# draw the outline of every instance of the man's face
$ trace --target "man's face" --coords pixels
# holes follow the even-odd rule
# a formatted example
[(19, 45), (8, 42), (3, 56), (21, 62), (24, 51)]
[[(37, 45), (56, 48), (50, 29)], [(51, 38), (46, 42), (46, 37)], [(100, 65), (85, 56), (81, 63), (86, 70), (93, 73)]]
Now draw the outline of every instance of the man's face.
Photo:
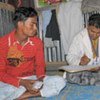
[(32, 36), (36, 35), (37, 31), (37, 17), (35, 16), (36, 17), (32, 17), (28, 18), (25, 22), (24, 21), (22, 26), (23, 28), (23, 34), (27, 36)]
[(97, 39), (98, 37), (99, 39), (100, 33), (100, 28), (96, 28), (95, 26), (88, 26), (88, 30), (90, 38), (93, 40)]

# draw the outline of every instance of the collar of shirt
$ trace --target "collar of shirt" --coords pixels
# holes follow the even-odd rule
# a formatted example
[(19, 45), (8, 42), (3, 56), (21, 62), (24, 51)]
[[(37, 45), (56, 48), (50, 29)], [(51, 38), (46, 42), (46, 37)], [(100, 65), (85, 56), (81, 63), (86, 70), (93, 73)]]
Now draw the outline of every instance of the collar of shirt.
[[(15, 30), (9, 35), (8, 40), (8, 42), (9, 46), (17, 44), (21, 44), (19, 42), (15, 37)], [(23, 46), (27, 45), (28, 43), (33, 46), (34, 44), (30, 37), (29, 36), (27, 41)]]

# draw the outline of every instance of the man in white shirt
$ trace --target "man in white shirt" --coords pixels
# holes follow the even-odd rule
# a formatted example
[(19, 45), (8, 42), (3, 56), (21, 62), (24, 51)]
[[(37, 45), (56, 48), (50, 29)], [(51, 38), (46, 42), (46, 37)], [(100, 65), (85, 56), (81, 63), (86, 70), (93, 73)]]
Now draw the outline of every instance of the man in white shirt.
[(100, 33), (100, 14), (95, 14), (91, 16), (90, 15), (88, 23), (88, 27), (81, 31), (74, 39), (69, 49), (69, 51), (67, 57), (66, 57), (68, 64), (73, 65), (85, 65), (92, 64), (93, 60), (99, 57), (100, 57), (100, 37), (99, 39)]
[[(66, 58), (69, 65), (89, 65), (100, 64), (100, 37), (99, 39), (100, 33), (100, 14), (94, 14), (89, 17), (88, 24), (87, 28), (86, 28), (79, 33), (74, 39), (69, 49), (69, 50), (68, 54)], [(69, 80), (73, 83), (83, 84), (84, 86), (84, 84), (97, 85), (95, 84), (99, 82), (99, 86), (100, 84), (100, 72), (98, 70), (100, 69), (95, 69), (95, 72), (85, 72), (73, 73), (69, 74)]]

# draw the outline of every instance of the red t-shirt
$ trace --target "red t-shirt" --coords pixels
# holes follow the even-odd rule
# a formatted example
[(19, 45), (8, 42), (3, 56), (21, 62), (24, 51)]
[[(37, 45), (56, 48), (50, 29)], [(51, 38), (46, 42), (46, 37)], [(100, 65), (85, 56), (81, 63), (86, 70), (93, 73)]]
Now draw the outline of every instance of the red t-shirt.
[(24, 77), (28, 76), (35, 75), (38, 77), (43, 76), (41, 75), (45, 75), (45, 62), (44, 57), (43, 44), (41, 40), (37, 37), (36, 36), (28, 38), (28, 40), (23, 46), (19, 44), (19, 43), (15, 38), (14, 36), (15, 32), (16, 31), (12, 31), (12, 32), (6, 35), (0, 39), (0, 81), (13, 85), (17, 87), (19, 86), (19, 84), (20, 78), (18, 77)]

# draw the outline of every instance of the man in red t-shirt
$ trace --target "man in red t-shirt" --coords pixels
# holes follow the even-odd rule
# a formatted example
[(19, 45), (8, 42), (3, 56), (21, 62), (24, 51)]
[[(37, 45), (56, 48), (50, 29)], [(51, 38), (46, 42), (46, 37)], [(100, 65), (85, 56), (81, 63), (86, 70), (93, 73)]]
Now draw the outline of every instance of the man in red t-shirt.
[[(42, 96), (46, 97), (46, 96), (50, 96), (54, 95), (54, 87), (52, 90), (53, 84), (57, 83), (59, 83), (58, 88), (62, 81), (64, 84), (64, 85), (59, 87), (62, 87), (57, 90), (57, 95), (61, 89), (65, 86), (65, 83), (61, 77), (57, 77), (56, 79), (52, 80), (48, 79), (45, 75), (45, 65), (43, 48), (43, 44), (41, 40), (36, 36), (37, 30), (37, 13), (34, 8), (20, 7), (16, 9), (13, 20), (14, 20), (15, 28), (12, 32), (6, 35), (0, 39), (0, 82), (0, 96), (1, 100), (13, 100), (17, 98), (21, 99), (26, 98), (32, 96)], [(39, 81), (37, 80), (42, 79), (42, 78), (45, 79), (45, 82)], [(40, 91), (40, 88), (42, 84), (44, 84), (42, 89)], [(51, 93), (47, 93), (47, 95), (46, 95), (47, 89)], [(43, 78), (44, 76), (46, 77), (44, 78)], [(52, 85), (50, 83), (51, 81)], [(46, 82), (46, 86), (45, 84)]]
[(35, 90), (32, 90), (32, 83), (36, 82), (34, 80), (22, 79), (20, 78), (29, 76), (33, 75), (35, 75), (38, 77), (44, 76), (45, 74), (45, 66), (43, 50), (43, 44), (41, 40), (36, 36), (37, 30), (37, 13), (33, 8), (29, 8), (21, 7), (16, 10), (14, 17), (14, 22), (16, 29), (14, 30), (10, 33), (0, 39), (0, 81), (13, 85), (17, 87), (21, 86), (19, 85), (25, 86), (27, 90), (31, 93), (35, 93)]

